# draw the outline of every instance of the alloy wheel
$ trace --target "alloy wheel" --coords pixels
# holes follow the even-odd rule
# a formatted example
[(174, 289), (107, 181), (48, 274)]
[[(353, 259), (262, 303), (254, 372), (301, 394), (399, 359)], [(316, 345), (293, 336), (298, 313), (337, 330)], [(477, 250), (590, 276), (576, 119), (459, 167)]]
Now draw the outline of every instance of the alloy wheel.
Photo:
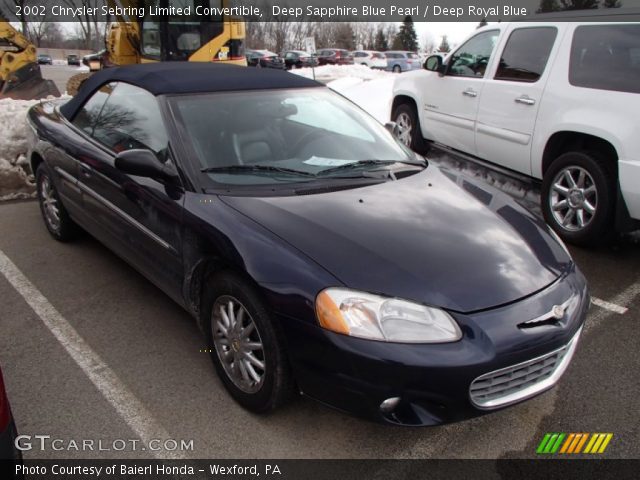
[(264, 348), (263, 343), (255, 323), (247, 310), (240, 301), (229, 295), (224, 295), (216, 299), (212, 311), (212, 318), (211, 325), (214, 345), (219, 359), (228, 377), (236, 387), (246, 393), (254, 393), (260, 390), (264, 382), (266, 371)]
[(598, 205), (598, 194), (594, 180), (586, 169), (576, 166), (569, 166), (559, 171), (553, 180), (549, 195), (549, 204), (553, 217), (557, 224), (568, 231), (576, 232), (588, 226), (595, 216)]
[(403, 112), (398, 115), (396, 119), (396, 123), (398, 127), (398, 133), (397, 137), (405, 146), (410, 147), (412, 142), (412, 127), (413, 127), (411, 118), (407, 112)]
[(60, 211), (57, 198), (56, 198), (54, 189), (52, 185), (49, 176), (44, 175), (40, 184), (40, 190), (41, 200), (46, 221), (53, 230), (57, 231), (60, 227)]

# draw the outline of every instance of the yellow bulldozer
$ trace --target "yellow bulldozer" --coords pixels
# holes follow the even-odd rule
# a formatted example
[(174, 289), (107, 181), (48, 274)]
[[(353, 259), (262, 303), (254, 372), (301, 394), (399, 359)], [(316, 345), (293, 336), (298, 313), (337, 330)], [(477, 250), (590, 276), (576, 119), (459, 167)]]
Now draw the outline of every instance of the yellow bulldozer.
[[(230, 63), (247, 66), (244, 51), (245, 25), (242, 19), (226, 14), (232, 0), (180, 0), (180, 5), (183, 10), (179, 13), (172, 8), (173, 0), (105, 0), (105, 4), (112, 9), (114, 21), (110, 22), (103, 51), (85, 58), (82, 62), (90, 68), (90, 72), (74, 75), (67, 83), (67, 94), (74, 95), (82, 83), (93, 71), (114, 66), (163, 61), (193, 61)], [(15, 53), (4, 51), (4, 56), (0, 60), (0, 81), (11, 91), (10, 98), (40, 98), (51, 93), (43, 88), (51, 88), (52, 83), (43, 79), (35, 59), (36, 51), (34, 46), (8, 23), (0, 20), (0, 56), (3, 42), (18, 47)], [(9, 54), (23, 56), (24, 70), (20, 70), (15, 60), (8, 62), (5, 69), (5, 57)], [(196, 14), (207, 10), (211, 15)], [(191, 14), (183, 14), (188, 6)]]
[(43, 79), (37, 60), (36, 47), (23, 35), (14, 28), (6, 21), (0, 18), (0, 98), (27, 99), (37, 99), (44, 98), (50, 95), (60, 96), (60, 92), (52, 81)]

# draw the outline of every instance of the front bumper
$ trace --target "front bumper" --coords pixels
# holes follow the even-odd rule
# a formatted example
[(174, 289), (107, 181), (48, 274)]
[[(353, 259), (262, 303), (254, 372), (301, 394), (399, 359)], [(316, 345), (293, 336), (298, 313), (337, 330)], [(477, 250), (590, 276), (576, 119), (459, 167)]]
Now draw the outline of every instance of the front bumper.
[[(525, 396), (513, 396), (510, 401), (485, 408), (473, 403), (470, 392), (471, 383), (480, 377), (536, 359), (576, 342), (590, 304), (585, 278), (576, 268), (544, 290), (510, 305), (471, 314), (452, 313), (464, 335), (459, 342), (443, 344), (401, 344), (371, 341), (333, 333), (314, 325), (283, 318), (292, 367), (300, 390), (305, 394), (328, 405), (353, 414), (382, 422), (403, 425), (435, 425), (465, 419), (530, 398), (555, 385), (570, 360), (570, 355), (561, 372), (538, 389), (530, 389)], [(563, 317), (525, 324), (530, 320), (540, 318), (551, 311), (553, 305), (568, 305)], [(392, 409), (380, 407), (386, 399), (394, 399)]]

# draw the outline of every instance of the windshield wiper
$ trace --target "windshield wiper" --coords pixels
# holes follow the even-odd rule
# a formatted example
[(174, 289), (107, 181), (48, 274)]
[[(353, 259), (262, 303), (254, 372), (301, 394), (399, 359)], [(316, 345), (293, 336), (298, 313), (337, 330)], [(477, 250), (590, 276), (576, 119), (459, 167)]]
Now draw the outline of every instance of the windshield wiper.
[(350, 169), (355, 168), (366, 166), (381, 165), (391, 165), (396, 163), (400, 163), (418, 167), (425, 167), (427, 163), (421, 163), (402, 160), (362, 160), (338, 166), (323, 170), (317, 174), (319, 176), (338, 171), (342, 171)]
[(210, 167), (202, 168), (200, 171), (204, 173), (223, 173), (246, 172), (271, 172), (292, 174), (311, 177), (316, 176), (312, 173), (283, 167), (279, 167), (270, 165), (229, 165), (227, 166)]

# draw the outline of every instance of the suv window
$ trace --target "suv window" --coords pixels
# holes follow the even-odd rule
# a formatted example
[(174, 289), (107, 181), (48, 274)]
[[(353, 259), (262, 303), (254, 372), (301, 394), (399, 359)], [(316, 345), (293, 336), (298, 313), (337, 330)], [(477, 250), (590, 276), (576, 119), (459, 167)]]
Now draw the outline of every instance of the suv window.
[(75, 116), (72, 121), (75, 126), (89, 135), (92, 135), (94, 127), (102, 109), (108, 97), (113, 90), (115, 84), (108, 84), (103, 86), (92, 95), (86, 102), (80, 111)]
[[(94, 128), (92, 136), (101, 143), (116, 152), (139, 148), (152, 150), (164, 162), (168, 143), (168, 139), (156, 98), (145, 90), (122, 82), (117, 84), (102, 109)], [(131, 107), (135, 105), (135, 109)]]
[(501, 57), (495, 79), (525, 82), (535, 82), (542, 76), (557, 35), (557, 29), (553, 27), (537, 27), (533, 28), (522, 28), (514, 30), (510, 35)]
[(449, 61), (447, 75), (469, 77), (483, 77), (499, 35), (499, 30), (494, 30), (481, 33), (473, 37), (463, 44), (452, 56)]
[(575, 86), (607, 90), (635, 93), (640, 93), (640, 25), (635, 24), (623, 25), (591, 25), (579, 26), (575, 31), (571, 51), (569, 74), (569, 82)]

